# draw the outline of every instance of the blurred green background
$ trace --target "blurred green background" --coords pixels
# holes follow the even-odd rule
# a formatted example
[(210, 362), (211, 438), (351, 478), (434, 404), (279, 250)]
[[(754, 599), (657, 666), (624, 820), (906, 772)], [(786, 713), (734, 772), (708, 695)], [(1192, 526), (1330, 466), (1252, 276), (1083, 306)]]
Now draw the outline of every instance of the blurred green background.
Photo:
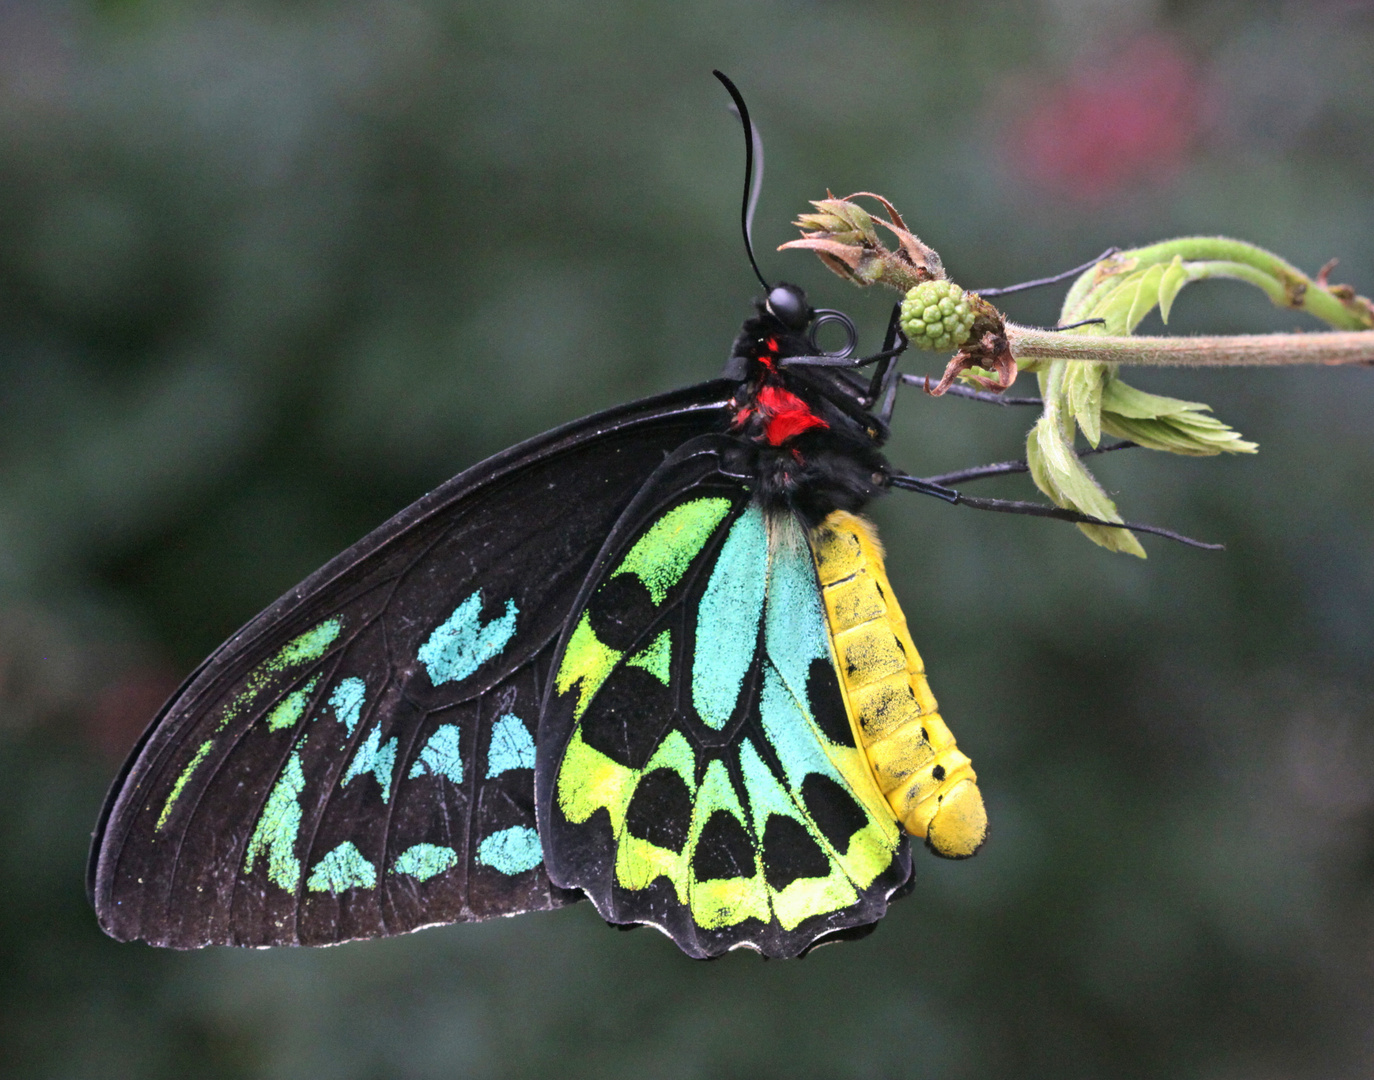
[[(447, 476), (520, 439), (592, 410), (715, 375), (756, 288), (737, 239), (742, 140), (711, 67), (739, 82), (766, 137), (768, 174), (756, 228), (764, 269), (853, 314), (875, 347), (891, 298), (856, 292), (803, 253), (773, 253), (807, 199), (864, 188), (887, 194), (965, 286), (992, 286), (1063, 269), (1103, 250), (1191, 232), (1226, 232), (1271, 247), (1309, 271), (1339, 256), (1335, 278), (1374, 291), (1374, 4), (1048, 0), (976, 4), (872, 2), (251, 2), (2, 0), (0, 25), (0, 1072), (9, 1077), (1367, 1077), (1374, 1068), (1374, 443), (1374, 373), (1355, 369), (1135, 374), (1137, 386), (1208, 402), (1263, 450), (1227, 460), (1115, 454), (1094, 467), (1129, 516), (1228, 543), (1217, 555), (1146, 539), (1147, 563), (1105, 553), (1061, 523), (994, 517), (898, 494), (876, 508), (894, 578), (949, 722), (977, 765), (994, 827), (983, 854), (954, 865), (918, 853), (918, 885), (871, 938), (791, 962), (688, 962), (658, 933), (612, 934), (589, 906), (324, 951), (166, 953), (103, 939), (82, 893), (86, 845), (106, 783), (162, 697), (221, 639), (315, 567)], [(909, 392), (899, 406), (890, 458), (919, 475), (1020, 455), (1029, 414)], [(1172, 331), (1290, 330), (1300, 324), (1239, 284), (1205, 283), (1181, 295)], [(1021, 321), (1053, 322), (1059, 295), (1053, 289), (1006, 304)], [(1028, 497), (1024, 479), (986, 493)]]

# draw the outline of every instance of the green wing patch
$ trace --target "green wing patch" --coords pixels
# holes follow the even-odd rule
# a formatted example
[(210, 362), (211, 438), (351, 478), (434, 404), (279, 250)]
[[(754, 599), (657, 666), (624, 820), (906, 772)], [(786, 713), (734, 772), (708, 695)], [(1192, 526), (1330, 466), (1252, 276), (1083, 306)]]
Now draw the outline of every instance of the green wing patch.
[[(281, 676), (321, 658), (338, 637), (343, 627), (343, 619), (333, 616), (288, 642), (271, 657), (252, 669), (244, 679), (242, 687), (225, 706), (213, 734), (217, 737), (242, 710), (252, 705), (264, 691), (276, 685)], [(213, 738), (203, 741), (171, 786), (155, 825), (157, 832), (164, 828), (187, 785), (216, 744)], [(266, 724), (272, 732), (292, 726), (299, 720), (319, 679), (313, 679), (282, 699), (266, 716)]]
[[(583, 879), (563, 883), (587, 889), (609, 920), (663, 924), (686, 949), (662, 904), (685, 913), (693, 929), (717, 935), (708, 955), (741, 944), (772, 952), (766, 928), (791, 932), (832, 921), (839, 927), (873, 922), (870, 891), (880, 879), (907, 877), (905, 842), (854, 741), (837, 687), (832, 648), (812, 558), (801, 527), (792, 517), (768, 517), (752, 506), (723, 526), (729, 501), (700, 499), (658, 518), (602, 583), (570, 638), (554, 683), (558, 693), (576, 692), (572, 730), (558, 766), (552, 798), (580, 854), (567, 859), (574, 870), (598, 863), (609, 889)], [(601, 604), (634, 600), (614, 582), (625, 573), (639, 574), (649, 594), (639, 598), (640, 644), (604, 641), (595, 628), (598, 621), (619, 634), (631, 617), (598, 611)], [(608, 823), (611, 850), (588, 860), (585, 848), (598, 844), (595, 821)], [(790, 940), (778, 955), (799, 953), (819, 933)], [(708, 516), (699, 503), (728, 503)], [(844, 913), (862, 908), (866, 914), (847, 922)], [(676, 617), (684, 633), (667, 628)]]

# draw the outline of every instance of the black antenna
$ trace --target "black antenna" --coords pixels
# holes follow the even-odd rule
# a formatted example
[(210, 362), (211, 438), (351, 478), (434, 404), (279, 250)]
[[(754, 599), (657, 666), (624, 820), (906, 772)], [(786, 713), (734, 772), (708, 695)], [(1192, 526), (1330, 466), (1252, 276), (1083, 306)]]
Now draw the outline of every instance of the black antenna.
[[(724, 86), (734, 101), (735, 109), (744, 129), (746, 144), (746, 164), (744, 198), (741, 217), (742, 227), (748, 258), (757, 277), (766, 292), (771, 291), (771, 287), (762, 274), (756, 261), (752, 247), (752, 223), (761, 188), (763, 169), (763, 150), (761, 137), (752, 122), (742, 95), (731, 80), (719, 70), (713, 70), (713, 74)], [(754, 165), (757, 158), (757, 173)]]

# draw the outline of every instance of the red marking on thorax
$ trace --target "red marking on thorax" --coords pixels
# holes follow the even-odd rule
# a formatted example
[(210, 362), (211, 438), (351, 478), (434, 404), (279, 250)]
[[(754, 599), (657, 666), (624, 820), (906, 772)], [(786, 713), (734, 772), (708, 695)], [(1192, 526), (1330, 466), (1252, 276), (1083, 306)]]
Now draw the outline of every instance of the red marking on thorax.
[(811, 428), (829, 428), (828, 422), (813, 413), (808, 405), (798, 396), (783, 388), (765, 384), (757, 394), (757, 407), (766, 422), (764, 436), (770, 445), (777, 446)]
[[(769, 338), (760, 342), (769, 353), (776, 354), (779, 352), (779, 344), (775, 338)], [(766, 369), (770, 371), (774, 370), (775, 366), (773, 357), (760, 352), (757, 358), (763, 364)]]

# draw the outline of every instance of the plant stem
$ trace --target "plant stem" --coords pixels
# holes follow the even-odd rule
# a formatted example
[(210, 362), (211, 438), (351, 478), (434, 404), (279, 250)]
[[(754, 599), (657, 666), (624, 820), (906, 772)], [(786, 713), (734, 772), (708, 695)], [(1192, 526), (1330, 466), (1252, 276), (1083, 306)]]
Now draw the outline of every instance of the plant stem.
[(1374, 364), (1374, 332), (1366, 331), (1178, 337), (1116, 336), (1059, 333), (1006, 323), (1006, 331), (1011, 353), (1021, 363), (1054, 360), (1097, 361), (1124, 365), (1206, 367)]

